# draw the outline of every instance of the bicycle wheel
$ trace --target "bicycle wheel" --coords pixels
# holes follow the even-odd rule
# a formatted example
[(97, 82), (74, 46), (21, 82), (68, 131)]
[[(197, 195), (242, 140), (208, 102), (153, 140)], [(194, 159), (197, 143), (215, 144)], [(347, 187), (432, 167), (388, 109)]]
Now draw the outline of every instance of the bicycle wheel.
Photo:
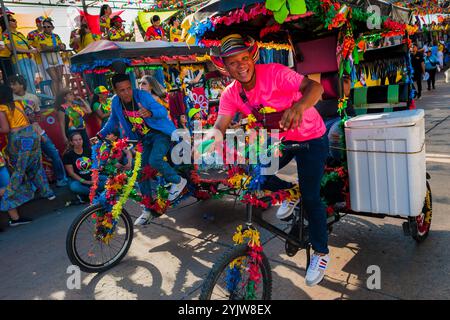
[(110, 241), (106, 244), (100, 236), (96, 235), (96, 224), (93, 218), (94, 214), (98, 215), (104, 213), (104, 208), (100, 205), (86, 207), (69, 228), (66, 240), (66, 251), (71, 262), (75, 265), (79, 266), (82, 271), (92, 273), (101, 273), (113, 267), (119, 263), (127, 253), (132, 242), (133, 236), (133, 225), (130, 217), (126, 210), (123, 210)]
[[(250, 260), (249, 251), (249, 247), (245, 244), (234, 247), (223, 255), (214, 265), (203, 285), (199, 300), (247, 300), (247, 286), (249, 282), (248, 264)], [(257, 300), (270, 300), (272, 288), (272, 277), (270, 265), (268, 260), (264, 253), (261, 253), (262, 259), (259, 265), (259, 270), (261, 274), (261, 281), (257, 285), (254, 298)], [(229, 267), (232, 262), (236, 261), (236, 259), (240, 259), (242, 263), (238, 271), (238, 277), (234, 276), (234, 281), (230, 281), (230, 273), (233, 269)]]

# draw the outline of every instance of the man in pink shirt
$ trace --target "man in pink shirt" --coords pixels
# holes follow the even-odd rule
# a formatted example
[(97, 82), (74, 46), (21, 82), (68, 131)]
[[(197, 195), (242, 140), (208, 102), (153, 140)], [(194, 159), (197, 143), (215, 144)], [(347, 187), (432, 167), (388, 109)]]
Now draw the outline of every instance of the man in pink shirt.
[[(328, 140), (325, 134), (326, 130), (323, 120), (314, 106), (321, 98), (324, 89), (320, 84), (307, 78), (280, 64), (254, 64), (258, 58), (258, 49), (253, 40), (249, 45), (239, 34), (232, 34), (222, 39), (219, 56), (212, 57), (212, 61), (221, 72), (229, 74), (234, 80), (223, 92), (220, 99), (218, 117), (214, 127), (224, 134), (238, 111), (246, 116), (252, 113), (256, 118), (261, 114), (257, 111), (264, 107), (271, 107), (277, 111), (266, 122), (265, 128), (270, 129), (279, 129), (285, 144), (301, 142), (302, 148), (296, 151), (283, 151), (283, 156), (280, 160), (280, 168), (286, 165), (295, 157), (297, 163), (298, 175), (303, 204), (308, 216), (310, 242), (314, 250), (305, 280), (307, 285), (314, 286), (322, 280), (329, 261), (328, 238), (325, 208), (322, 203), (320, 195), (320, 185), (324, 170), (328, 149)], [(285, 218), (292, 214), (293, 210), (300, 200), (296, 200), (289, 203), (283, 203), (277, 213), (277, 217)]]

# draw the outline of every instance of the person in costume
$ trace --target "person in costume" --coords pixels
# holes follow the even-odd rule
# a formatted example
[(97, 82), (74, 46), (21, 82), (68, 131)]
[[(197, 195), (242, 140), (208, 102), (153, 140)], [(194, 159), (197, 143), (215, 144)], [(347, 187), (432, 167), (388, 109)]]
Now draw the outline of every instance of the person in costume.
[(145, 39), (145, 41), (160, 40), (168, 41), (167, 40), (164, 30), (161, 25), (161, 21), (159, 16), (158, 15), (154, 15), (153, 17), (152, 15), (151, 21), (152, 25), (146, 30)]
[(180, 28), (179, 29), (180, 23), (180, 21), (175, 17), (171, 17), (169, 21), (170, 31), (170, 41), (173, 42), (180, 42), (181, 40), (181, 36), (182, 32)]
[(107, 38), (108, 32), (111, 26), (111, 17), (112, 11), (111, 7), (107, 4), (103, 4), (101, 7), (100, 11), (100, 15), (99, 20), (100, 18), (100, 30), (104, 36), (106, 38)]
[(4, 191), (0, 203), (0, 211), (8, 211), (10, 218), (10, 225), (15, 226), (20, 224), (29, 223), (31, 220), (20, 217), (18, 213), (18, 207), (34, 198), (35, 190), (42, 197), (53, 201), (56, 197), (48, 183), (47, 177), (42, 165), (42, 155), (40, 145), (40, 139), (30, 123), (25, 112), (22, 101), (14, 101), (13, 92), (11, 88), (5, 85), (0, 85), (0, 133), (8, 134), (7, 154), (9, 158), (9, 163), (12, 169), (9, 182)]
[(64, 70), (64, 63), (60, 51), (65, 50), (66, 46), (60, 39), (59, 35), (53, 33), (54, 27), (53, 23), (51, 19), (48, 18), (43, 21), (43, 26), (44, 32), (38, 35), (38, 42), (40, 46), (41, 55), (44, 69), (48, 72), (52, 81), (51, 84), (53, 94), (55, 97), (62, 88), (63, 84), (62, 82)]
[[(314, 106), (320, 100), (324, 90), (319, 83), (309, 79), (283, 65), (274, 63), (266, 64), (256, 64), (259, 54), (258, 46), (252, 38), (244, 39), (240, 34), (232, 34), (221, 39), (220, 51), (213, 53), (211, 59), (218, 69), (234, 78), (233, 82), (225, 89), (220, 98), (218, 117), (213, 127), (224, 134), (238, 111), (246, 116), (251, 114), (262, 123), (260, 108), (265, 107), (270, 107), (276, 110), (264, 123), (264, 127), (271, 130), (280, 130), (280, 136), (286, 145), (302, 142), (306, 147), (295, 151), (283, 151), (283, 155), (280, 161), (280, 168), (286, 165), (295, 157), (297, 164), (298, 176), (303, 205), (308, 215), (310, 241), (314, 251), (305, 279), (307, 286), (317, 285), (323, 278), (330, 259), (328, 245), (327, 215), (320, 196), (320, 186), (328, 153), (328, 142), (325, 125), (320, 115)], [(277, 217), (282, 219), (290, 216), (300, 200), (294, 199), (283, 202), (277, 213)]]
[(108, 40), (113, 41), (129, 41), (132, 36), (132, 34), (128, 33), (126, 33), (123, 26), (123, 22), (126, 22), (119, 16), (114, 16), (111, 20), (111, 27), (108, 32)]
[(14, 52), (12, 46), (14, 46), (17, 54), (17, 61), (15, 56), (12, 57), (12, 61), (19, 73), (23, 75), (26, 79), (28, 88), (31, 93), (36, 93), (35, 81), (35, 77), (37, 72), (37, 66), (34, 60), (34, 55), (39, 51), (31, 45), (25, 35), (17, 30), (18, 26), (17, 21), (12, 15), (8, 15), (9, 28), (10, 28), (9, 32), (4, 32), (3, 37), (5, 45), (7, 46), (10, 52)]

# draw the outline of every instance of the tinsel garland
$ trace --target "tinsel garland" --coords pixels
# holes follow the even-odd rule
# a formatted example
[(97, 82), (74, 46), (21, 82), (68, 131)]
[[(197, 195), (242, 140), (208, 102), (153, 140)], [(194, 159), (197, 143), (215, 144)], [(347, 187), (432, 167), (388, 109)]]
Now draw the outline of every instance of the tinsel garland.
[(115, 62), (122, 62), (126, 64), (126, 65), (130, 65), (131, 64), (131, 60), (126, 58), (115, 58), (117, 59), (103, 60), (97, 60), (93, 63), (91, 63), (85, 64), (87, 63), (79, 64), (72, 64), (71, 68), (70, 69), (72, 73), (80, 73), (89, 70), (94, 70), (98, 68), (104, 69), (105, 67), (109, 67)]
[(244, 22), (247, 22), (255, 18), (260, 15), (267, 15), (272, 13), (268, 10), (267, 10), (264, 4), (256, 4), (246, 11), (244, 7), (240, 9), (232, 10), (225, 16), (212, 17), (211, 20), (212, 24), (215, 26), (222, 24), (227, 26)]
[(123, 206), (126, 202), (131, 192), (135, 185), (139, 171), (141, 167), (142, 159), (142, 151), (140, 147), (136, 147), (136, 153), (135, 162), (133, 172), (123, 190), (123, 192), (120, 198), (114, 206), (112, 210), (112, 216), (115, 221), (117, 221), (122, 211)]
[(98, 173), (100, 170), (108, 172), (109, 179), (107, 181), (105, 187), (105, 192), (101, 195), (96, 197), (95, 192), (97, 189), (96, 183), (91, 187), (90, 196), (92, 204), (101, 203), (107, 213), (95, 214), (93, 216), (96, 226), (94, 235), (106, 244), (111, 240), (120, 215), (122, 211), (123, 206), (133, 192), (136, 180), (140, 169), (142, 158), (142, 149), (139, 144), (136, 148), (136, 155), (134, 167), (130, 178), (128, 179), (126, 173), (121, 173), (117, 174), (117, 169), (115, 165), (122, 155), (123, 150), (128, 146), (126, 139), (120, 139), (112, 143), (112, 147), (108, 148), (105, 144), (93, 146), (93, 152), (94, 156), (93, 161), (93, 166)]
[(92, 204), (96, 195), (96, 192), (98, 188), (99, 172), (100, 151), (100, 144), (98, 143), (92, 146), (92, 157), (93, 159), (91, 168), (93, 185), (90, 188), (90, 192), (89, 197), (91, 205)]
[[(253, 300), (257, 298), (255, 293), (258, 285), (260, 284), (262, 276), (260, 270), (260, 266), (262, 263), (262, 249), (259, 232), (256, 229), (250, 228), (243, 230), (242, 225), (238, 226), (233, 238), (235, 245), (240, 245), (247, 241), (249, 250), (248, 255), (244, 258), (240, 257), (231, 262), (227, 269), (226, 280), (228, 289), (230, 293), (236, 290), (237, 286), (241, 282), (243, 272), (248, 272), (248, 282), (241, 285), (246, 287), (244, 300)], [(244, 263), (248, 263), (245, 267)]]

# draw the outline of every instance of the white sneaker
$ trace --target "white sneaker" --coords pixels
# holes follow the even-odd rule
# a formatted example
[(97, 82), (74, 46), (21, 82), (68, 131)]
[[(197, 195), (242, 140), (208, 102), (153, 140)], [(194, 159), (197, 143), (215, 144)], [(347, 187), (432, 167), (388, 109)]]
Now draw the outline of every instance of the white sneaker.
[(286, 200), (282, 202), (282, 204), (278, 209), (276, 213), (276, 217), (279, 219), (284, 219), (290, 216), (293, 212), (295, 208), (298, 204), (300, 201), (300, 199), (296, 199), (298, 200), (294, 200), (288, 201)]
[(135, 220), (134, 225), (145, 225), (149, 221), (151, 214), (149, 211), (145, 210), (143, 210), (143, 213)]
[(172, 184), (172, 185), (169, 191), (169, 195), (168, 200), (171, 201), (172, 201), (178, 198), (181, 193), (184, 189), (187, 183), (187, 180), (181, 177), (181, 181), (177, 184)]
[(311, 257), (311, 259), (307, 272), (305, 279), (306, 285), (311, 287), (316, 285), (322, 281), (330, 259), (329, 255), (321, 256), (317, 254), (314, 253)]

